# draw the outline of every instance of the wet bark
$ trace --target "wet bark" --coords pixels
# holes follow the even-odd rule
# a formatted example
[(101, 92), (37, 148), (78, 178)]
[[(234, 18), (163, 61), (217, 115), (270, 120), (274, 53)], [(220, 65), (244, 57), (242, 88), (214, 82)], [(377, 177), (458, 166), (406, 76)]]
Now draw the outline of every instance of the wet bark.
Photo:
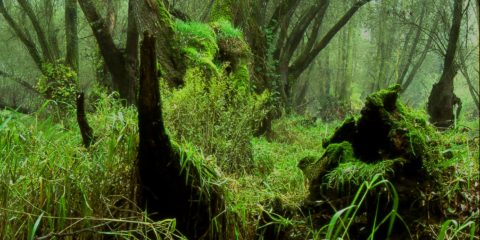
[(127, 104), (134, 104), (136, 101), (134, 84), (135, 84), (136, 78), (135, 71), (130, 70), (130, 68), (135, 68), (135, 66), (131, 66), (127, 60), (124, 54), (115, 44), (110, 30), (109, 29), (110, 27), (106, 20), (100, 15), (92, 0), (83, 0), (78, 2), (92, 30), (100, 49), (101, 54), (107, 66), (109, 71), (112, 75), (113, 81), (113, 89), (119, 92), (121, 98), (125, 100)]
[(78, 25), (77, 4), (77, 0), (65, 0), (65, 19), (66, 51), (66, 55), (65, 59), (66, 65), (70, 67), (74, 71), (78, 73), (79, 67), (79, 59), (78, 36)]
[(454, 4), (452, 24), (449, 35), (447, 50), (444, 61), (444, 68), (439, 82), (433, 85), (428, 101), (427, 110), (430, 117), (430, 121), (436, 126), (440, 128), (449, 128), (453, 123), (455, 118), (453, 112), (457, 97), (454, 93), (454, 79), (458, 71), (458, 67), (455, 62), (455, 58), (460, 31), (461, 21), (463, 13), (463, 0), (458, 0)]

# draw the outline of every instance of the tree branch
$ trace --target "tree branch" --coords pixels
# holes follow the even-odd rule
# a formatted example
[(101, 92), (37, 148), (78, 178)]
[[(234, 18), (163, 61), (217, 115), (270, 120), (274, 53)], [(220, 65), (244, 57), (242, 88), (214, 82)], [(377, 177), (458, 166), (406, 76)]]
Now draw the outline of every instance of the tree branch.
[(290, 34), (285, 45), (285, 50), (281, 57), (281, 61), (288, 65), (294, 53), (298, 47), (307, 29), (311, 24), (313, 19), (320, 14), (324, 15), (329, 5), (329, 0), (325, 0), (318, 3), (304, 14), (300, 19), (298, 23), (295, 25)]
[(360, 0), (353, 5), (326, 34), (315, 46), (312, 50), (308, 52), (304, 51), (300, 56), (291, 66), (289, 71), (289, 75), (293, 78), (297, 78), (313, 61), (318, 55), (329, 43), (333, 38), (340, 30), (344, 26), (348, 23), (348, 22), (361, 7), (372, 0)]
[(8, 12), (5, 7), (3, 0), (0, 0), (0, 12), (3, 16), (7, 22), (8, 24), (14, 31), (17, 36), (25, 46), (27, 49), (30, 55), (37, 66), (41, 71), (42, 67), (42, 62), (43, 62), (42, 58), (39, 53), (35, 44), (28, 36), (25, 32), (23, 32), (20, 26), (19, 26)]
[(25, 0), (17, 0), (20, 5), (27, 15), (34, 29), (37, 36), (38, 41), (42, 50), (44, 58), (44, 61), (53, 62), (57, 59), (56, 58), (52, 53), (49, 46), (47, 38), (45, 34), (45, 32), (42, 28), (38, 19), (33, 10), (31, 5), (29, 1)]

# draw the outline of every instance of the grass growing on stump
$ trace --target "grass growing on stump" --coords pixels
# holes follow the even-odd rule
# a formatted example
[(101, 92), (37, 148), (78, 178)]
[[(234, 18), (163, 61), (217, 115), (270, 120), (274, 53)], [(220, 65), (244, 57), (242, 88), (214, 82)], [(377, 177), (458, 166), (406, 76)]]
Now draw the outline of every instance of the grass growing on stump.
[(176, 218), (178, 229), (190, 239), (197, 239), (209, 234), (213, 235), (219, 232), (209, 232), (210, 221), (222, 211), (223, 203), (219, 189), (205, 184), (205, 172), (211, 173), (210, 178), (216, 178), (212, 171), (208, 171), (202, 163), (194, 161), (173, 146), (166, 132), (162, 116), (161, 101), (157, 76), (155, 48), (155, 38), (145, 33), (141, 51), (140, 84), (140, 92), (138, 106), (139, 127), (140, 141), (137, 162), (138, 179), (140, 186), (137, 200), (140, 207), (146, 211), (152, 219), (157, 220), (168, 218)]

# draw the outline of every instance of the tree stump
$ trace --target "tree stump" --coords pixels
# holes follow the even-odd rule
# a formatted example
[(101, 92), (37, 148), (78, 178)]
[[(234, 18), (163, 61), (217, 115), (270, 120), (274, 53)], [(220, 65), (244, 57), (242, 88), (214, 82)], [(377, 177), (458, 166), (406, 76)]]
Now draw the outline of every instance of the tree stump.
[(161, 100), (157, 76), (155, 38), (145, 32), (141, 48), (140, 85), (140, 90), (138, 104), (138, 111), (140, 140), (137, 159), (137, 179), (140, 187), (137, 193), (138, 205), (145, 210), (153, 220), (159, 220), (167, 218), (176, 218), (178, 228), (188, 239), (198, 239), (216, 234), (209, 231), (211, 223), (218, 214), (223, 211), (224, 205), (220, 189), (213, 185), (209, 185), (202, 182), (204, 177), (200, 169), (205, 169), (206, 167), (185, 158), (185, 154), (181, 154), (180, 150), (173, 146), (165, 129), (162, 115)]

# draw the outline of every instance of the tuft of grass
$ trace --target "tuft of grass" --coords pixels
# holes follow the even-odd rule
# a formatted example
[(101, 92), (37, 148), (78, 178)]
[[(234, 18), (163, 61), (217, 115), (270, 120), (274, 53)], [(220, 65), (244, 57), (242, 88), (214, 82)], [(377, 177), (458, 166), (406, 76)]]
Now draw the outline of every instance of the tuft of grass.
[(387, 237), (388, 239), (392, 232), (397, 217), (401, 217), (397, 213), (399, 202), (399, 198), (395, 188), (388, 180), (383, 179), (381, 175), (378, 174), (373, 176), (371, 180), (363, 182), (360, 186), (353, 199), (351, 204), (347, 207), (336, 212), (333, 216), (328, 224), (327, 232), (324, 239), (346, 239), (346, 238), (350, 239), (353, 237), (348, 237), (348, 230), (358, 215), (361, 207), (364, 203), (369, 192), (377, 188), (385, 188), (391, 196), (392, 202), (393, 202), (391, 211), (383, 219), (379, 219), (379, 222), (375, 217), (374, 225), (372, 228), (368, 239), (375, 239), (375, 234), (383, 224), (388, 224)]

